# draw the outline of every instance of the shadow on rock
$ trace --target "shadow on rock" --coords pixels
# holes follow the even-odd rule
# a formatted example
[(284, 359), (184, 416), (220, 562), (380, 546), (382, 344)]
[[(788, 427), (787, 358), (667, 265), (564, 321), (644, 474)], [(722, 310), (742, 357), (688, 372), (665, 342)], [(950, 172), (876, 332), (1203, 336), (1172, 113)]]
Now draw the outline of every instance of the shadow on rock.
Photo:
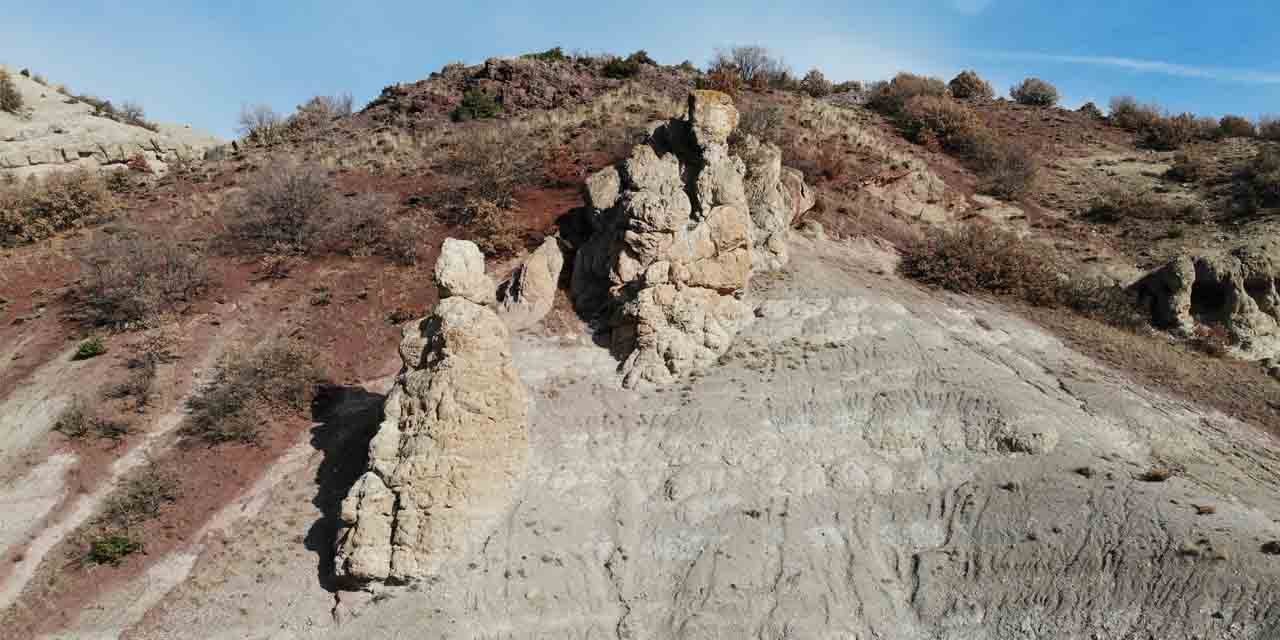
[(319, 583), (329, 592), (339, 589), (334, 570), (334, 547), (340, 523), (341, 503), (349, 489), (366, 469), (368, 461), (368, 445), (382, 419), (382, 408), (386, 396), (353, 386), (332, 385), (321, 388), (312, 405), (312, 416), (317, 425), (312, 428), (311, 446), (323, 453), (324, 458), (316, 474), (315, 482), (317, 490), (313, 503), (321, 512), (320, 518), (312, 524), (305, 539), (305, 548), (317, 554)]

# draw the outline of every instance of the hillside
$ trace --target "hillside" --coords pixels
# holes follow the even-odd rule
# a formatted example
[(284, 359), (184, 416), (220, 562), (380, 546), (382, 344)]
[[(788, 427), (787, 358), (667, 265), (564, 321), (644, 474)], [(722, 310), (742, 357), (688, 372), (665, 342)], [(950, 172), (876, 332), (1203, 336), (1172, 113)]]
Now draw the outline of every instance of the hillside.
[[(259, 111), (245, 140), (205, 155), (197, 139), (175, 136), (147, 161), (0, 185), (0, 507), (0, 624), (15, 637), (512, 637), (1223, 638), (1260, 640), (1280, 636), (1280, 384), (1272, 375), (1277, 318), (1275, 212), (1265, 160), (1278, 143), (1262, 135), (1186, 134), (1173, 149), (1153, 149), (1152, 132), (1173, 120), (1131, 126), (1100, 113), (980, 97), (905, 78), (870, 86), (738, 77), (735, 69), (658, 65), (647, 58), (572, 57), (555, 50), (468, 67), (454, 64), (425, 79), (391, 86), (362, 110), (323, 95), (288, 115)], [(71, 121), (119, 125), (58, 101)]]

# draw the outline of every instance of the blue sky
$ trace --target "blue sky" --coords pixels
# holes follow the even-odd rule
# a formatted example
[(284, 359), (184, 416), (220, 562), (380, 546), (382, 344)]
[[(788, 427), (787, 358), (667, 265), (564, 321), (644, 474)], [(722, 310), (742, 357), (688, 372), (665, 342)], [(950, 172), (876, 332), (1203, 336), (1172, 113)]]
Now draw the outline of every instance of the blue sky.
[(626, 53), (642, 47), (662, 63), (705, 62), (717, 47), (755, 42), (769, 47), (800, 72), (816, 65), (834, 80), (884, 78), (901, 69), (950, 77), (963, 68), (974, 68), (1003, 90), (1026, 75), (1038, 75), (1058, 85), (1070, 107), (1091, 99), (1104, 107), (1111, 96), (1125, 94), (1206, 115), (1280, 113), (1280, 39), (1273, 36), (1280, 19), (1280, 2), (1258, 0), (1174, 1), (903, 0), (896, 2), (765, 2), (742, 0), (707, 3), (654, 1), (625, 3), (589, 2), (400, 1), (218, 2), (71, 0), (32, 2), (9, 0), (0, 29), (0, 62), (37, 71), (78, 91), (142, 103), (153, 120), (189, 123), (230, 138), (241, 104), (265, 102), (286, 113), (312, 95), (350, 91), (361, 106), (388, 84), (419, 79), (451, 61), (478, 62), (489, 56), (512, 55), (559, 45), (571, 50)]

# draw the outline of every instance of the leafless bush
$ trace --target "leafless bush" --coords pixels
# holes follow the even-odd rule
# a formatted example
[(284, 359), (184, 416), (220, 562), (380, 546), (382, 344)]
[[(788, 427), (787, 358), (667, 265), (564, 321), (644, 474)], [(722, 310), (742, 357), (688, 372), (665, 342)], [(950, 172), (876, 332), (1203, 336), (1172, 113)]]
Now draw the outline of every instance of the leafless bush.
[(264, 104), (242, 106), (238, 121), (240, 134), (249, 140), (269, 145), (277, 140), (284, 122), (280, 115), (268, 105)]
[(259, 441), (263, 424), (274, 417), (269, 412), (279, 410), (304, 411), (308, 406), (318, 374), (313, 354), (299, 345), (278, 337), (251, 351), (235, 351), (220, 361), (211, 380), (188, 403), (189, 413), (180, 430), (181, 435), (213, 445), (232, 442), (255, 444)]
[(325, 172), (317, 166), (283, 163), (255, 173), (247, 179), (243, 193), (225, 200), (224, 215), (229, 222), (223, 240), (238, 253), (308, 253), (317, 241), (319, 228), (331, 217), (336, 207), (337, 194)]
[(148, 465), (127, 480), (105, 501), (102, 513), (97, 518), (94, 524), (114, 530), (124, 530), (158, 516), (164, 505), (176, 501), (180, 493), (178, 478), (152, 465)]
[(1018, 199), (1025, 195), (1033, 186), (1038, 173), (1034, 150), (1024, 144), (997, 136), (981, 122), (973, 111), (964, 104), (943, 96), (921, 95), (910, 98), (898, 116), (899, 125), (909, 139), (922, 144), (934, 144), (965, 161), (981, 178), (980, 189), (986, 193), (1008, 199)]
[(790, 70), (782, 59), (775, 56), (765, 47), (757, 45), (737, 45), (727, 50), (717, 50), (709, 66), (710, 69), (735, 69), (741, 84), (757, 88), (774, 87), (785, 84), (790, 75)]
[(470, 229), (475, 236), (474, 241), (486, 255), (509, 255), (522, 247), (525, 239), (523, 231), (518, 224), (514, 210), (501, 207), (493, 201), (474, 197), (468, 201), (465, 210), (464, 224)]
[(81, 294), (88, 319), (100, 325), (127, 326), (145, 325), (161, 313), (175, 311), (195, 298), (208, 284), (208, 270), (203, 258), (166, 236), (142, 236), (127, 234), (101, 237), (90, 247)]

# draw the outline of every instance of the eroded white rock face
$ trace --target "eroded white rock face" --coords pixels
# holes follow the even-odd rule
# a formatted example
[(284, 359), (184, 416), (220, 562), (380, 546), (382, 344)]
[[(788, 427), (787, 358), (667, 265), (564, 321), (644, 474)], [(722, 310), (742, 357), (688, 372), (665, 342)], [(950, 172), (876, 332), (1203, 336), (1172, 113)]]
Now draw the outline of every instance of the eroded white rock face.
[(795, 216), (813, 206), (813, 198), (799, 174), (782, 169), (779, 148), (747, 136), (741, 145), (745, 158), (731, 152), (728, 142), (740, 116), (727, 95), (711, 91), (692, 92), (686, 117), (654, 126), (648, 143), (635, 146), (627, 159), (590, 177), (586, 191), (594, 234), (579, 250), (575, 260), (572, 287), (575, 303), (582, 312), (607, 316), (613, 349), (622, 360), (623, 384), (666, 383), (691, 370), (708, 365), (725, 352), (748, 317), (741, 303), (755, 269), (775, 269), (786, 263), (786, 239)]
[(534, 325), (541, 321), (552, 308), (564, 263), (564, 256), (556, 237), (548, 237), (526, 260), (507, 282), (503, 283), (498, 292), (498, 312), (510, 328), (519, 329)]
[(1232, 340), (1237, 354), (1252, 359), (1280, 355), (1280, 296), (1276, 284), (1280, 277), (1280, 246), (1273, 240), (1261, 238), (1243, 244), (1226, 253), (1181, 256), (1139, 280), (1132, 287), (1145, 308), (1150, 308), (1154, 325), (1185, 335), (1193, 335), (1201, 326), (1218, 325), (1222, 327)]
[[(525, 471), (528, 449), (527, 394), (513, 367), (508, 329), (493, 309), (459, 294), (443, 299), (429, 317), (407, 324), (400, 347), (404, 368), (384, 405), (384, 419), (369, 446), (369, 469), (354, 485), (343, 502), (335, 565), (338, 576), (354, 581), (385, 580), (403, 583), (431, 575), (439, 559), (466, 552), (472, 543), (482, 540), (508, 506)], [(476, 295), (479, 289), (473, 286), (483, 277), (483, 259), (476, 265), (464, 243), (445, 241), (454, 262), (436, 268), (442, 290)]]

